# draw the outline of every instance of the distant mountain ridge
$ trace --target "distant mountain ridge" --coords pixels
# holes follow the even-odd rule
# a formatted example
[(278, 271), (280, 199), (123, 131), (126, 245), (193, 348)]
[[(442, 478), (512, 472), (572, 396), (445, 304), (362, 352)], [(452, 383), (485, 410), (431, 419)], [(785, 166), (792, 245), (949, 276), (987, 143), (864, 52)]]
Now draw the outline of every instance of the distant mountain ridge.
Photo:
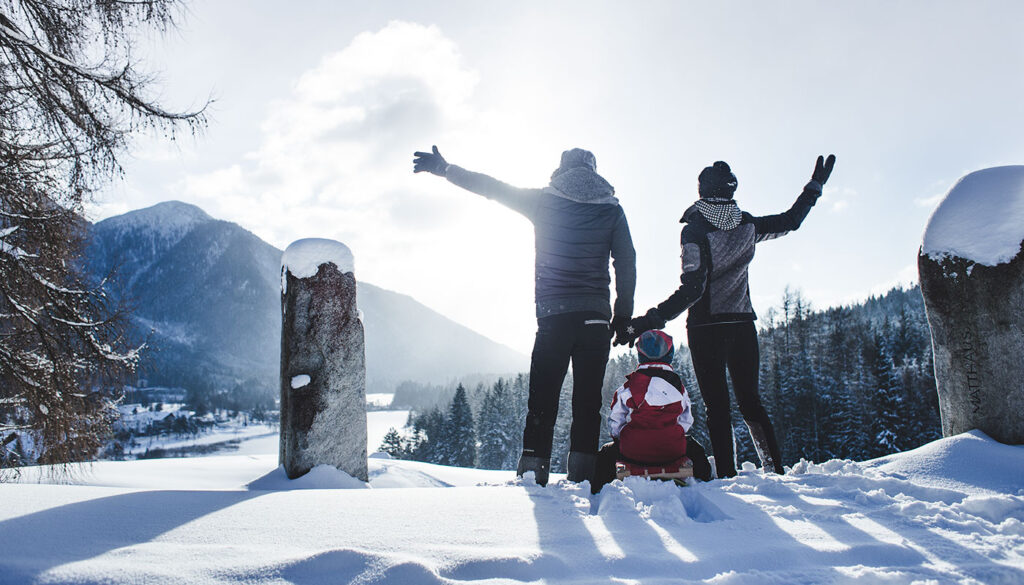
[[(209, 384), (223, 388), (239, 385), (277, 386), (280, 343), (280, 251), (235, 223), (214, 219), (194, 205), (171, 201), (100, 221), (90, 227), (92, 237), (85, 257), (90, 271), (99, 276), (115, 271), (115, 293), (129, 299), (134, 309), (133, 323), (139, 334), (151, 331), (152, 355), (144, 376), (155, 384), (191, 386)], [(472, 373), (502, 374), (525, 370), (528, 358), (441, 315), (405, 295), (359, 281), (357, 296), (366, 332), (367, 384), (369, 392), (389, 391), (404, 380), (438, 384)]]

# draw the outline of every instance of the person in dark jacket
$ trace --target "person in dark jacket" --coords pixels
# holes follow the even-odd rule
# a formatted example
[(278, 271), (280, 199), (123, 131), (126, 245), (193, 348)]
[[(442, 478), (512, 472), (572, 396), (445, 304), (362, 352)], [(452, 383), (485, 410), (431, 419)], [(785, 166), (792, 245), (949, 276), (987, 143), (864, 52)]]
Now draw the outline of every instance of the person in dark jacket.
[[(520, 476), (532, 470), (539, 485), (547, 484), (560, 389), (571, 360), (573, 372), (572, 417), (567, 477), (572, 481), (592, 480), (600, 432), (601, 391), (613, 331), (624, 333), (632, 315), (635, 284), (635, 254), (626, 218), (614, 194), (614, 188), (596, 172), (596, 159), (591, 152), (577, 148), (565, 151), (547, 187), (536, 189), (514, 187), (486, 175), (448, 164), (434, 145), (432, 152), (415, 152), (414, 172), (429, 172), (446, 178), (456, 185), (496, 201), (526, 216), (535, 227), (535, 298), (538, 327), (531, 359), (528, 411), (523, 437), (523, 449), (516, 472)], [(616, 296), (613, 310), (610, 300), (609, 256), (613, 259)]]
[(736, 469), (730, 408), (726, 375), (728, 369), (737, 402), (764, 468), (782, 474), (781, 455), (771, 422), (758, 393), (759, 349), (748, 283), (748, 266), (753, 257), (756, 244), (782, 236), (798, 228), (818, 199), (834, 165), (834, 154), (827, 158), (819, 156), (811, 179), (790, 209), (781, 214), (757, 217), (741, 211), (733, 198), (738, 182), (727, 163), (719, 161), (701, 171), (698, 181), (699, 200), (683, 214), (681, 240), (681, 285), (669, 298), (642, 316), (633, 319), (623, 335), (616, 338), (615, 344), (631, 343), (645, 330), (663, 328), (666, 322), (688, 310), (687, 325), (688, 341), (697, 382), (705, 403), (710, 437), (718, 477), (736, 476)]

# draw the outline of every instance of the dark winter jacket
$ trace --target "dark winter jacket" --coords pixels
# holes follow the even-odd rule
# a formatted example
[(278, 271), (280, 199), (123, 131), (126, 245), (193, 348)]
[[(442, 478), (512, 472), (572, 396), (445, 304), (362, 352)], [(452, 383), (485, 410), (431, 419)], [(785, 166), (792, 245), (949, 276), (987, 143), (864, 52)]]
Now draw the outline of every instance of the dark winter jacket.
[(581, 311), (596, 311), (611, 319), (609, 257), (613, 258), (616, 294), (614, 316), (632, 317), (635, 282), (635, 254), (626, 218), (610, 184), (589, 168), (573, 168), (554, 177), (548, 187), (541, 189), (517, 188), (480, 173), (471, 172), (455, 165), (449, 165), (446, 175), (448, 180), (456, 185), (499, 202), (527, 217), (534, 224), (536, 249), (535, 274), (536, 317)]
[(656, 307), (657, 315), (666, 321), (673, 319), (689, 308), (687, 326), (691, 327), (720, 323), (752, 321), (756, 319), (750, 298), (748, 280), (748, 266), (753, 258), (756, 244), (776, 238), (798, 229), (821, 193), (821, 185), (813, 180), (805, 188), (792, 207), (782, 214), (755, 217), (745, 212), (739, 213), (733, 202), (721, 203), (717, 213), (709, 213), (707, 201), (702, 201), (686, 210), (680, 222), (686, 224), (681, 232), (682, 262), (681, 286), (667, 299)]

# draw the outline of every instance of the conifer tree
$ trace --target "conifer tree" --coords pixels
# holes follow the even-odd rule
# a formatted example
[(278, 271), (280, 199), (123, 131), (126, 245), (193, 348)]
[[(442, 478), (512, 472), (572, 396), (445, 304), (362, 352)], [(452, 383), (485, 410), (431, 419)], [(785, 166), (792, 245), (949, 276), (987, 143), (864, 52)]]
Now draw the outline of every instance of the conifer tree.
[(517, 436), (520, 430), (512, 401), (508, 383), (500, 378), (485, 394), (477, 420), (477, 436), (480, 442), (478, 465), (484, 469), (504, 469), (508, 460), (508, 453), (517, 449)]
[(463, 467), (474, 467), (476, 463), (476, 436), (473, 415), (469, 403), (466, 390), (463, 385), (459, 384), (451, 403), (445, 423), (444, 446), (445, 444), (441, 464)]
[(523, 431), (527, 414), (529, 381), (529, 375), (520, 373), (514, 378), (508, 387), (510, 394), (511, 415), (514, 422), (510, 423), (511, 427), (512, 446), (507, 452), (502, 469), (515, 469), (522, 450)]
[(903, 407), (901, 381), (896, 373), (892, 355), (890, 333), (887, 319), (881, 329), (875, 333), (872, 371), (874, 375), (875, 389), (872, 411), (874, 415), (871, 423), (872, 433), (875, 443), (874, 455), (879, 456), (897, 452), (902, 448)]
[(405, 450), (406, 444), (398, 430), (392, 426), (385, 435), (379, 448), (379, 451), (386, 453), (397, 459), (403, 459), (405, 455)]
[(571, 401), (573, 377), (571, 372), (566, 376), (560, 391), (559, 404), (560, 406), (554, 427), (551, 460), (551, 472), (565, 473), (570, 445), (571, 420), (572, 416)]

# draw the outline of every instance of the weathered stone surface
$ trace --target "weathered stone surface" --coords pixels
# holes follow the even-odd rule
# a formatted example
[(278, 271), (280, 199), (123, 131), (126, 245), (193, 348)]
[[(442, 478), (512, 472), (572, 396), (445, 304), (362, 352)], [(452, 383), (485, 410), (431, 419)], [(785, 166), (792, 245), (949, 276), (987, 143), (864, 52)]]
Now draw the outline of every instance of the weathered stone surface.
[(931, 330), (939, 401), (944, 437), (978, 428), (1001, 443), (1024, 444), (1024, 248), (1014, 259), (1007, 263), (988, 266), (955, 256), (936, 258), (919, 253), (920, 280)]
[(356, 300), (356, 280), (349, 264), (341, 263), (349, 272), (341, 272), (335, 262), (327, 261), (318, 265), (313, 276), (307, 268), (299, 268), (300, 277), (290, 271), (287, 260), (294, 247), (310, 242), (301, 240), (286, 250), (282, 276), (281, 424), (280, 459), (289, 478), (301, 476), (316, 465), (328, 464), (364, 481), (368, 480), (366, 441), (365, 355), (363, 326), (359, 318)]

